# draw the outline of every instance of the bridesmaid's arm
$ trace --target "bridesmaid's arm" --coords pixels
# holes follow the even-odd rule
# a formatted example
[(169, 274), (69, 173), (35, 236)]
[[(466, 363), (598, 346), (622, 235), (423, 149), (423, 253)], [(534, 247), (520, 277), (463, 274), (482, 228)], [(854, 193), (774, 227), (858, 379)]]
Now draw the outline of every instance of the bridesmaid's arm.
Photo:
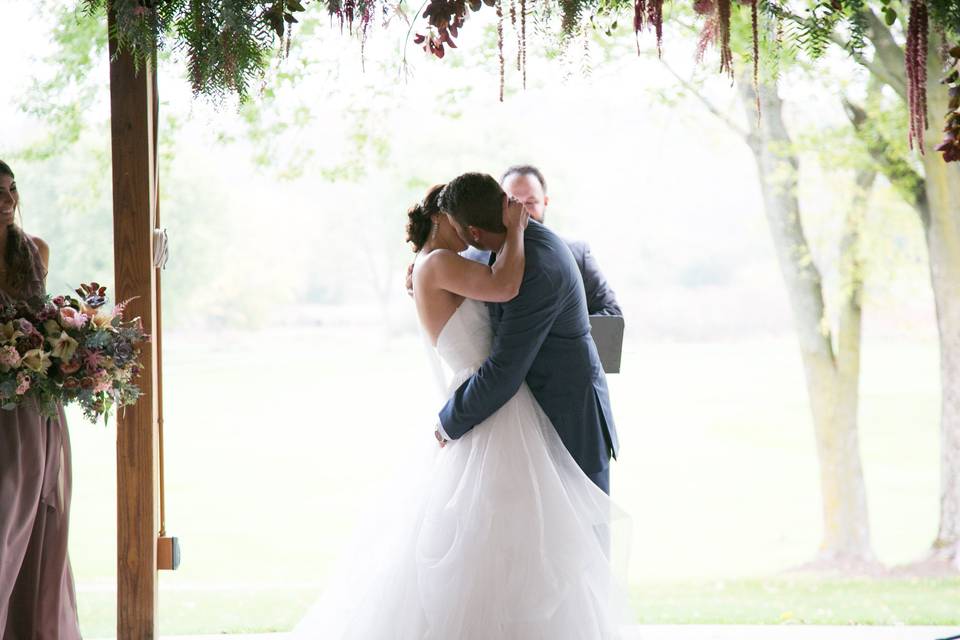
[(48, 244), (42, 239), (32, 235), (30, 238), (35, 245), (41, 258), (45, 271), (48, 271), (49, 267), (49, 254), (50, 252)]

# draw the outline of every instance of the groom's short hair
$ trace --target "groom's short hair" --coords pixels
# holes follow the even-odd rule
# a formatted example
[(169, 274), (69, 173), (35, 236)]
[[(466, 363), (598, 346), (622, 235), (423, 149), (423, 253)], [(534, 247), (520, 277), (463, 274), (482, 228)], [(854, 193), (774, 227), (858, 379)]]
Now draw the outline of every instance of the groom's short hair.
[(497, 233), (503, 233), (507, 230), (503, 224), (503, 200), (504, 192), (499, 183), (491, 175), (479, 173), (466, 173), (450, 181), (440, 194), (440, 209), (449, 214), (462, 226), (471, 226), (484, 230)]

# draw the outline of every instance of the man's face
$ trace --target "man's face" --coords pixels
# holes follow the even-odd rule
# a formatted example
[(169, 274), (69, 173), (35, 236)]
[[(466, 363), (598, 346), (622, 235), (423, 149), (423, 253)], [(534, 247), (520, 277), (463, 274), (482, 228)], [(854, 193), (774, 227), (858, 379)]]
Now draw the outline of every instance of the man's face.
[(447, 213), (445, 213), (447, 219), (450, 225), (455, 231), (458, 237), (466, 244), (473, 247), (483, 249), (477, 242), (477, 239), (470, 233), (470, 229), (462, 226), (458, 222), (454, 217)]
[(508, 195), (524, 204), (533, 219), (543, 223), (545, 215), (545, 210), (549, 200), (536, 176), (530, 175), (510, 174), (501, 185)]

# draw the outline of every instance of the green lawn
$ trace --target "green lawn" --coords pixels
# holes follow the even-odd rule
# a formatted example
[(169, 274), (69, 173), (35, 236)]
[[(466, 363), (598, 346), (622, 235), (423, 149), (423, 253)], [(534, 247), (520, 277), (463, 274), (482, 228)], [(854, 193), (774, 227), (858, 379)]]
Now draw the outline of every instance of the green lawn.
[(773, 624), (956, 625), (960, 619), (957, 604), (960, 600), (960, 580), (875, 580), (765, 579), (663, 584), (636, 587), (630, 594), (640, 622), (652, 624)]
[[(960, 601), (960, 580), (803, 580), (767, 579), (650, 584), (632, 587), (631, 597), (639, 624), (777, 624), (956, 625), (960, 619), (956, 603)], [(316, 596), (316, 589), (294, 588), (224, 588), (215, 590), (193, 590), (165, 591), (161, 600), (162, 629), (164, 634), (218, 633), (228, 631), (233, 633), (283, 631), (292, 627)], [(90, 638), (107, 637), (113, 634), (115, 609), (113, 593), (82, 593), (81, 610), (85, 635)]]
[[(181, 537), (184, 563), (179, 571), (160, 576), (163, 633), (264, 631), (290, 628), (319, 592), (330, 564), (368, 500), (403, 461), (411, 442), (432, 436), (429, 425), (438, 400), (417, 338), (386, 338), (375, 331), (276, 330), (253, 333), (227, 333), (190, 339), (176, 333), (166, 336), (166, 446), (169, 531)], [(638, 620), (644, 622), (938, 624), (960, 623), (960, 581), (840, 581), (784, 578), (780, 572), (808, 560), (816, 550), (820, 525), (816, 459), (796, 347), (790, 339), (718, 344), (627, 344), (623, 374), (610, 379), (623, 450), (613, 474), (612, 495), (634, 520), (630, 574)], [(866, 343), (860, 429), (875, 548), (882, 561), (893, 564), (909, 561), (925, 551), (937, 525), (937, 354), (935, 345)], [(74, 414), (72, 421), (75, 467), (71, 552), (78, 583), (84, 633), (92, 638), (110, 635), (114, 627), (115, 527), (114, 429), (85, 424)]]

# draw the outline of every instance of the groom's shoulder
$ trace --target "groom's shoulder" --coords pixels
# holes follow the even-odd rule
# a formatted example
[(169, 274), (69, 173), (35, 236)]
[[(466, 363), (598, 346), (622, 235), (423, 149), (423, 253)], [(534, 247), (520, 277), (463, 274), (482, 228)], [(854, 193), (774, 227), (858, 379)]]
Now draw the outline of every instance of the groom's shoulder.
[(541, 223), (531, 220), (528, 225), (526, 232), (527, 241), (525, 243), (527, 264), (539, 271), (549, 275), (549, 279), (555, 283), (565, 279), (565, 274), (571, 270), (576, 271), (576, 260), (568, 248), (568, 243), (559, 235)]
[(528, 224), (525, 234), (534, 244), (544, 246), (559, 246), (564, 244), (564, 240), (553, 231), (541, 223), (531, 219)]

